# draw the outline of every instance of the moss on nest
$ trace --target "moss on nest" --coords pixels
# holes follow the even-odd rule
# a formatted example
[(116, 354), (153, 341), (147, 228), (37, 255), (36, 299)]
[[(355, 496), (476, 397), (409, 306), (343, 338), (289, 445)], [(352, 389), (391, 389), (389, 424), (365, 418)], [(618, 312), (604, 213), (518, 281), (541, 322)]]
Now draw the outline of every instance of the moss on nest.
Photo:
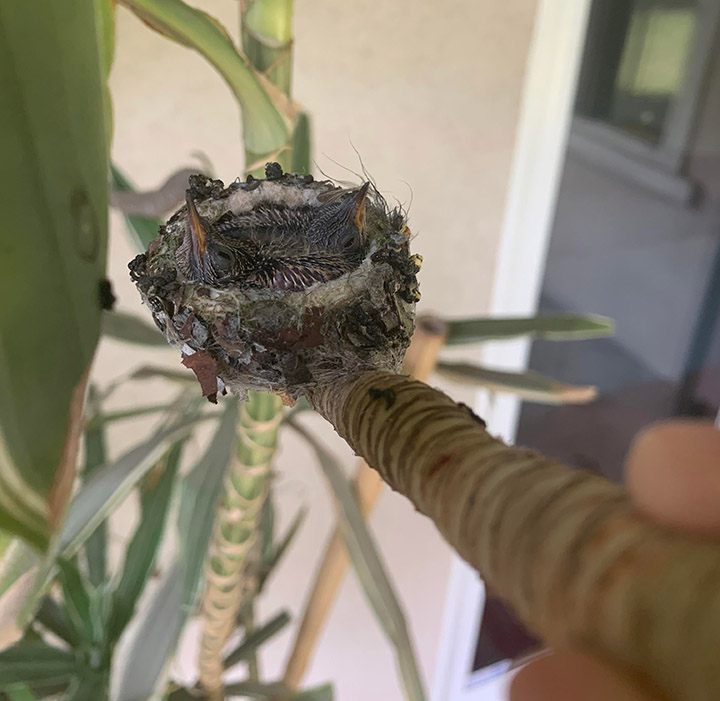
[[(375, 191), (366, 202), (360, 263), (342, 276), (295, 291), (232, 284), (216, 287), (188, 280), (177, 264), (177, 254), (188, 228), (187, 206), (178, 210), (160, 230), (159, 236), (130, 265), (131, 275), (155, 321), (170, 344), (182, 350), (184, 363), (195, 371), (206, 395), (212, 400), (224, 388), (243, 396), (248, 389), (275, 392), (291, 400), (334, 380), (375, 369), (398, 371), (413, 332), (415, 304), (419, 298), (416, 275), (419, 269), (420, 257), (410, 255), (408, 231), (402, 209), (391, 210)], [(286, 207), (314, 207), (345, 191), (330, 182), (283, 173), (276, 164), (268, 164), (266, 179), (232, 183), (226, 188), (221, 181), (192, 175), (188, 192), (206, 221), (215, 221), (228, 213), (248, 212), (259, 205), (276, 204)]]

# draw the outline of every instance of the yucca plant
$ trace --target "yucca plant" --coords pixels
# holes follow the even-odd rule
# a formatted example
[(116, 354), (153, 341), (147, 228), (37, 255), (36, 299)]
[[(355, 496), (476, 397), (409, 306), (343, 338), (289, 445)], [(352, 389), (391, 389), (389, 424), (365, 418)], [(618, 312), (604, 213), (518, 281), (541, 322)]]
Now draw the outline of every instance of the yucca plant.
[[(14, 538), (6, 549), (0, 580), (15, 643), (0, 653), (0, 691), (9, 698), (107, 698), (112, 685), (115, 699), (248, 697), (330, 699), (331, 687), (296, 691), (312, 644), (297, 644), (284, 679), (263, 681), (256, 660), (257, 648), (289, 622), (283, 611), (264, 623), (255, 621), (254, 602), (302, 519), (280, 538), (275, 538), (269, 472), (280, 425), (289, 424), (309, 440), (337, 500), (342, 541), (394, 650), (407, 698), (422, 699), (424, 693), (402, 611), (363, 521), (381, 484), (367, 466), (360, 469), (354, 491), (331, 456), (298, 422), (297, 411), (286, 416), (277, 397), (255, 391), (243, 405), (228, 397), (221, 412), (198, 405), (187, 387), (172, 404), (104, 413), (103, 404), (120, 382), (156, 376), (187, 385), (187, 374), (148, 365), (106, 387), (87, 389), (88, 369), (100, 331), (133, 342), (162, 347), (163, 337), (141, 321), (102, 310), (113, 302), (104, 276), (111, 123), (106, 77), (112, 63), (114, 3), (109, 0), (43, 6), (27, 3), (0, 4), (0, 59), (2, 176), (9, 254), (1, 257), (3, 300), (22, 300), (2, 305), (0, 527)], [(478, 417), (426, 385), (386, 371), (366, 371), (308, 390), (307, 399), (384, 478), (436, 522), (446, 538), (535, 629), (553, 642), (590, 645), (604, 655), (649, 674), (661, 687), (693, 700), (720, 687), (711, 663), (696, 651), (671, 662), (693, 684), (681, 689), (669, 671), (668, 646), (646, 649), (632, 625), (655, 620), (654, 638), (664, 641), (683, 620), (689, 633), (711, 641), (717, 615), (686, 615), (687, 569), (707, 590), (718, 570), (716, 549), (651, 527), (631, 511), (623, 494), (606, 483), (503, 445), (488, 435)], [(292, 0), (244, 0), (240, 7), (243, 54), (214, 19), (179, 0), (120, 0), (151, 27), (202, 54), (226, 80), (241, 108), (248, 175), (273, 160), (292, 172), (310, 172), (309, 119), (290, 97), (292, 58)], [(441, 347), (521, 335), (569, 337), (607, 333), (611, 326), (603, 319), (564, 317), (544, 319), (422, 321), (405, 369), (427, 379)], [(535, 401), (588, 401), (593, 389), (569, 387), (534, 374), (512, 375), (492, 369), (440, 362), (439, 373), (497, 391), (512, 391)], [(153, 569), (166, 521), (175, 522), (180, 547), (141, 614), (122, 670), (114, 653)], [(168, 679), (167, 670), (187, 620), (199, 611), (204, 621), (197, 684), (187, 688)], [(141, 515), (118, 570), (109, 569), (104, 522), (134, 489), (140, 494)], [(152, 436), (111, 461), (104, 455), (108, 422), (160, 412), (165, 417)], [(215, 423), (215, 433), (202, 458), (188, 471), (181, 469), (183, 441), (200, 421)], [(127, 219), (141, 251), (156, 237), (158, 223), (145, 213)], [(345, 563), (339, 538), (332, 541), (326, 560), (337, 562), (332, 577), (319, 576), (316, 588), (328, 581), (336, 588)], [(311, 600), (302, 630), (317, 630), (324, 612)], [(224, 672), (240, 663), (248, 669), (245, 681), (228, 683)], [(652, 595), (658, 584), (678, 594), (676, 607)], [(129, 181), (115, 168), (112, 179), (118, 190), (130, 190)], [(588, 620), (583, 613), (596, 607), (608, 613)], [(80, 439), (85, 443), (83, 466), (77, 470)], [(46, 89), (61, 82), (65, 91)]]

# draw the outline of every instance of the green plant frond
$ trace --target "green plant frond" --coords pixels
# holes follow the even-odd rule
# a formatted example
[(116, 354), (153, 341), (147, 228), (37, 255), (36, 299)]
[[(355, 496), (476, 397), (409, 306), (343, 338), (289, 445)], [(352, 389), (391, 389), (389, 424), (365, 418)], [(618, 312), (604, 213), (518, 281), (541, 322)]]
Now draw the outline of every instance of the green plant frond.
[(333, 701), (334, 697), (333, 685), (331, 683), (327, 683), (304, 690), (297, 693), (291, 697), (291, 701)]
[(450, 380), (483, 388), (492, 391), (512, 394), (526, 401), (547, 404), (583, 404), (594, 400), (597, 395), (597, 388), (593, 386), (581, 386), (564, 383), (545, 376), (532, 370), (518, 373), (502, 371), (464, 363), (439, 362), (436, 367), (438, 374)]
[(37, 682), (47, 682), (68, 680), (81, 673), (83, 669), (73, 653), (53, 647), (42, 641), (23, 639), (6, 649), (0, 652), (0, 690), (12, 684), (22, 683), (32, 685)]
[(121, 0), (121, 2), (154, 28), (176, 41), (197, 51), (211, 63), (230, 87), (242, 109), (245, 145), (249, 150), (259, 153), (269, 153), (286, 144), (295, 117), (294, 108), (291, 103), (270, 89), (260, 73), (256, 72), (245, 55), (236, 48), (225, 29), (213, 18), (201, 11), (186, 4), (180, 0)]
[[(162, 223), (157, 219), (133, 215), (123, 215), (124, 222), (131, 242), (136, 250), (140, 253), (144, 253), (150, 242), (157, 237), (159, 227)], [(114, 162), (111, 166), (111, 179), (113, 188), (119, 191), (134, 191), (135, 189), (132, 183)]]
[(99, 333), (100, 313), (98, 287), (104, 276), (107, 246), (108, 166), (102, 61), (95, 3), (52, 3), (40, 11), (30, 11), (26, 2), (0, 3), (0, 177), (3, 193), (3, 254), (0, 258), (0, 376), (0, 526), (26, 538), (42, 549), (47, 546), (51, 534), (46, 504), (52, 490), (65, 441), (71, 399), (93, 356)]
[(264, 643), (282, 630), (290, 622), (290, 614), (286, 611), (282, 611), (264, 625), (254, 630), (241, 641), (238, 646), (229, 653), (225, 658), (223, 662), (224, 667), (228, 669), (243, 661), (247, 661), (257, 650)]
[(114, 659), (113, 677), (117, 679), (117, 700), (122, 701), (133, 701), (157, 698), (156, 694), (165, 686), (164, 676), (167, 672), (168, 664), (174, 654), (185, 622), (192, 611), (183, 602), (184, 563), (178, 557), (166, 571), (160, 585), (148, 603), (143, 616), (135, 631), (126, 660)]
[(351, 561), (378, 622), (395, 649), (397, 662), (408, 700), (416, 701), (425, 698), (423, 686), (401, 606), (386, 572), (348, 481), (341, 467), (325, 448), (305, 428), (292, 420), (289, 424), (310, 444), (324, 473), (338, 508), (339, 524)]
[(36, 621), (49, 631), (61, 639), (67, 642), (73, 648), (80, 646), (82, 640), (65, 607), (61, 606), (51, 596), (47, 595), (42, 600), (36, 614)]
[(556, 341), (589, 339), (609, 336), (614, 333), (614, 323), (610, 318), (594, 315), (559, 314), (524, 318), (487, 318), (446, 320), (448, 330), (445, 345), (452, 346), (472, 344), (495, 340), (502, 340), (520, 337), (526, 337)]
[(143, 496), (142, 505), (142, 517), (126, 550), (119, 581), (112, 594), (110, 616), (108, 624), (108, 638), (111, 645), (117, 641), (132, 617), (138, 600), (144, 588), (153, 567), (161, 542), (182, 453), (183, 441), (174, 444), (166, 458), (162, 460), (164, 470), (156, 486)]
[(168, 663), (174, 654), (184, 625), (195, 609), (200, 588), (216, 510), (227, 468), (235, 450), (238, 403), (236, 398), (227, 400), (227, 405), (217, 429), (204, 454), (182, 481), (177, 522), (180, 553), (165, 575), (162, 583), (148, 605), (135, 633), (127, 660), (119, 675), (119, 699), (148, 699), (163, 686)]
[(102, 331), (103, 335), (118, 341), (139, 345), (169, 348), (166, 340), (155, 326), (149, 324), (137, 316), (122, 312), (110, 311), (104, 311), (102, 319)]

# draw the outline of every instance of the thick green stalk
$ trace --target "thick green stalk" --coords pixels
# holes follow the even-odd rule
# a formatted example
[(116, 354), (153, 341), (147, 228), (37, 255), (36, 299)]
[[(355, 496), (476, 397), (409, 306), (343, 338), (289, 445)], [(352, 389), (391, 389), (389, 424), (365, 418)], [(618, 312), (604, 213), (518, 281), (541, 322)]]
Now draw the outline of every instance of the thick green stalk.
[[(260, 72), (285, 95), (290, 97), (292, 92), (292, 75), (293, 43), (292, 32), (293, 0), (246, 0), (241, 7), (241, 33), (243, 50), (253, 67)], [(309, 172), (309, 131), (306, 114), (300, 113), (295, 121), (294, 127), (285, 146), (273, 152), (258, 152), (246, 147), (246, 172), (261, 176), (265, 162), (271, 160), (278, 162), (288, 172)]]
[(259, 393), (250, 393), (249, 400), (241, 406), (239, 419), (237, 456), (228, 474), (224, 495), (220, 504), (206, 570), (206, 582), (203, 603), (204, 622), (199, 661), (201, 683), (211, 698), (223, 699), (223, 649), (236, 624), (237, 615), (244, 602), (255, 594), (256, 582), (251, 573), (252, 560), (258, 541), (258, 526), (263, 506), (269, 492), (270, 480), (270, 466), (276, 447), (278, 426), (282, 417), (282, 404), (277, 396)]

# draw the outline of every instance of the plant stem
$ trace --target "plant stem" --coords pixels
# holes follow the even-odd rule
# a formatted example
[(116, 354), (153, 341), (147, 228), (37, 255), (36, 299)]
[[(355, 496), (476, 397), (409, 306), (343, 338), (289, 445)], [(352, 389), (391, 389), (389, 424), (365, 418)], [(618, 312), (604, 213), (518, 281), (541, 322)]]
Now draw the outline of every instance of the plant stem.
[[(292, 68), (293, 56), (292, 51), (293, 41), (292, 34), (293, 0), (252, 0), (241, 5), (241, 34), (243, 50), (253, 67), (258, 71), (286, 96), (290, 97), (292, 92)], [(282, 149), (271, 153), (261, 153), (245, 148), (246, 172), (262, 177), (265, 160), (275, 160), (288, 172), (309, 172), (309, 164), (297, 163), (296, 151), (307, 151), (302, 142), (308, 138), (303, 122), (304, 115), (297, 118), (292, 134)]]
[(257, 543), (259, 518), (270, 487), (270, 464), (275, 452), (278, 427), (283, 414), (281, 400), (273, 395), (251, 392), (247, 402), (241, 405), (238, 432), (238, 444), (237, 457), (228, 475), (225, 492), (220, 505), (206, 568), (206, 583), (202, 607), (204, 623), (199, 656), (200, 678), (202, 685), (212, 699), (223, 699), (223, 649), (235, 626), (238, 612), (245, 602), (255, 594), (256, 582), (249, 575), (252, 553)]
[[(286, 686), (294, 690), (298, 689), (317, 645), (318, 641), (349, 565), (349, 560), (340, 528), (336, 527), (327, 544), (323, 558), (315, 576), (312, 588), (305, 605), (302, 619), (286, 666), (283, 680)], [(404, 362), (403, 371), (425, 382), (433, 371), (439, 350), (443, 347), (446, 330), (445, 322), (429, 317), (420, 317)], [(367, 518), (374, 508), (384, 485), (380, 474), (361, 459), (357, 467), (353, 482), (356, 498), (363, 516)]]
[(554, 646), (585, 650), (610, 663), (649, 690), (660, 691), (679, 701), (702, 701), (720, 698), (720, 669), (715, 660), (720, 641), (720, 548), (715, 543), (664, 529), (635, 511), (623, 489), (596, 475), (572, 469), (527, 450), (509, 447), (490, 435), (479, 418), (437, 390), (403, 376), (378, 371), (318, 391), (310, 398), (314, 406), (392, 487), (409, 498), (419, 511), (432, 519), (448, 542), (481, 574), (488, 586), (510, 604), (521, 619)]

